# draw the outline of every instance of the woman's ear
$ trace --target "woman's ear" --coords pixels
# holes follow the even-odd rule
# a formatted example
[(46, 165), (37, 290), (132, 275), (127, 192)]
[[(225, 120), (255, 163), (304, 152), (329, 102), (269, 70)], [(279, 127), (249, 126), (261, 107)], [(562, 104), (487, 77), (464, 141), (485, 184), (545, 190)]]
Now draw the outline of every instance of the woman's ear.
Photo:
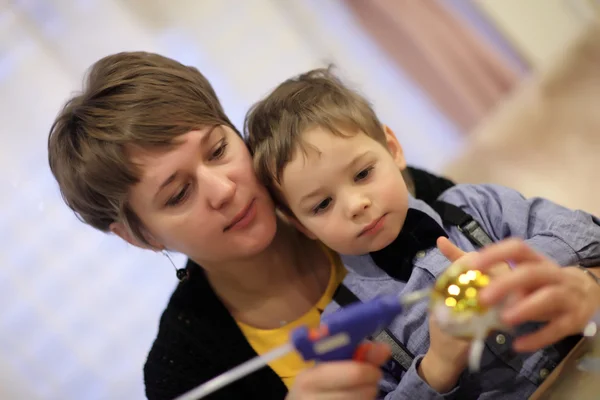
[(396, 164), (400, 169), (400, 170), (404, 170), (407, 166), (402, 147), (393, 131), (387, 125), (383, 125), (383, 128), (386, 140), (386, 145)]
[(139, 248), (152, 250), (157, 251), (164, 250), (164, 246), (161, 245), (153, 239), (149, 237), (148, 243), (145, 243), (136, 238), (124, 223), (118, 222), (112, 222), (109, 227), (110, 231), (128, 243)]

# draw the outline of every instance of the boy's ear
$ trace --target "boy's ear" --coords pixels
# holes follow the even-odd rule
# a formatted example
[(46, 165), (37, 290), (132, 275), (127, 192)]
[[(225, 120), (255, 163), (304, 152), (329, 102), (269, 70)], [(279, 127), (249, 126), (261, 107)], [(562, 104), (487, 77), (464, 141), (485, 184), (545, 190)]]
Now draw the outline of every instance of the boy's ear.
[(400, 169), (400, 170), (404, 170), (407, 166), (402, 147), (393, 131), (387, 125), (383, 125), (384, 132), (386, 140), (387, 147), (394, 160), (396, 164)]
[(163, 248), (165, 247), (156, 242), (151, 238), (148, 239), (149, 244), (144, 243), (137, 239), (131, 232), (123, 223), (119, 222), (112, 222), (109, 227), (110, 231), (124, 240), (128, 243), (139, 248), (152, 250), (156, 251), (165, 249)]

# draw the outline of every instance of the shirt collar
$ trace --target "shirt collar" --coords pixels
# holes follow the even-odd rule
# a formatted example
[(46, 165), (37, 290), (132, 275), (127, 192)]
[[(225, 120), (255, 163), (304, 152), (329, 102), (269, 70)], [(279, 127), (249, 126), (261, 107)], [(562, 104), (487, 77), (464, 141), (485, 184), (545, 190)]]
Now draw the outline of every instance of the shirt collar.
[(418, 252), (428, 250), (436, 246), (437, 239), (441, 236), (448, 237), (447, 233), (443, 228), (440, 216), (428, 204), (409, 196), (408, 209), (404, 225), (395, 240), (383, 249), (370, 253), (371, 257), (377, 266), (383, 270), (392, 277), (398, 280), (406, 282), (410, 277), (413, 267), (413, 261)]

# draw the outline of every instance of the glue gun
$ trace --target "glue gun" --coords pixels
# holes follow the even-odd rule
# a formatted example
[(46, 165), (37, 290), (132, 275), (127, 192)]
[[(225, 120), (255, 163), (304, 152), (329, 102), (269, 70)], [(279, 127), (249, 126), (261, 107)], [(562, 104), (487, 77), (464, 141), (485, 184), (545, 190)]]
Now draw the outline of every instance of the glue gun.
[(176, 400), (198, 400), (255, 371), (266, 366), (270, 362), (295, 350), (301, 354), (305, 361), (332, 361), (353, 359), (357, 361), (364, 361), (367, 355), (368, 347), (364, 340), (386, 327), (408, 306), (429, 296), (430, 290), (423, 290), (413, 292), (403, 296), (387, 295), (377, 297), (367, 302), (351, 304), (324, 318), (320, 326), (312, 329), (302, 326), (293, 331), (289, 343), (248, 361), (218, 376), (175, 399)]

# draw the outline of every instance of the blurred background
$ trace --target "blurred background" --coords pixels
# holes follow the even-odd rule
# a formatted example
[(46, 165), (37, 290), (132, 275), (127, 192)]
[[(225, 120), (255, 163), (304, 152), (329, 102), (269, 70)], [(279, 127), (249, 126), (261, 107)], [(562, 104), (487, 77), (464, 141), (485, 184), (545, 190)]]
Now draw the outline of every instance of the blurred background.
[(0, 0), (0, 244), (0, 399), (143, 399), (142, 365), (156, 333), (159, 317), (177, 281), (171, 265), (160, 255), (134, 249), (113, 237), (87, 228), (64, 206), (47, 164), (46, 138), (52, 121), (67, 98), (80, 89), (86, 69), (99, 58), (118, 51), (139, 50), (157, 52), (199, 68), (213, 84), (233, 122), (240, 128), (247, 108), (282, 80), (308, 69), (334, 62), (343, 78), (372, 101), (382, 120), (397, 133), (410, 163), (464, 182), (494, 182), (514, 187), (528, 196), (541, 195), (568, 206), (600, 214), (600, 189), (595, 185), (600, 167), (600, 113), (597, 108), (600, 91), (600, 35), (596, 27), (599, 3), (593, 0), (201, 0)]

